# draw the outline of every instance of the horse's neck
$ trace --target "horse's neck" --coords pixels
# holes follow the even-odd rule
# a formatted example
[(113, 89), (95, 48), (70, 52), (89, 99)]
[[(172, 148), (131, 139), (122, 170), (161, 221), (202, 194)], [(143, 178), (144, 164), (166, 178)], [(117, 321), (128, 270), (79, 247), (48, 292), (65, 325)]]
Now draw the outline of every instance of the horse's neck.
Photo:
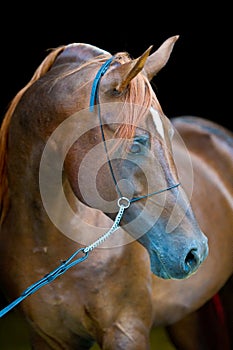
[[(12, 234), (20, 235), (21, 231), (24, 237), (28, 236), (31, 239), (41, 243), (41, 245), (47, 244), (51, 244), (58, 239), (65, 242), (70, 240), (70, 246), (73, 247), (73, 251), (80, 246), (88, 246), (94, 242), (111, 228), (113, 221), (102, 212), (88, 207), (79, 201), (75, 196), (67, 180), (63, 180), (63, 186), (50, 203), (54, 215), (51, 219), (50, 213), (46, 212), (45, 207), (40, 195), (40, 190), (38, 182), (33, 177), (24, 181), (15, 179), (11, 185), (18, 188), (16, 191), (13, 187), (9, 192), (14, 194), (10, 199), (11, 202), (7, 220), (3, 226), (8, 230), (12, 226)], [(127, 244), (134, 240), (130, 235), (120, 228), (110, 236), (99, 248), (108, 248), (121, 247), (117, 253), (120, 256), (127, 248)], [(71, 208), (68, 212), (64, 207), (64, 193), (68, 204)], [(24, 175), (30, 171), (26, 169)], [(13, 227), (9, 222), (14, 222)]]

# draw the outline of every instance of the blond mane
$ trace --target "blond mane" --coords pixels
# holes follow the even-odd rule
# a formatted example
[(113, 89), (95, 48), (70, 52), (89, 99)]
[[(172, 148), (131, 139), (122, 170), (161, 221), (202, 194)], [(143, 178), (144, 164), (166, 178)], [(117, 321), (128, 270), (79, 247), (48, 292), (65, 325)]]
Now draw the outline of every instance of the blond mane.
[(3, 120), (0, 131), (0, 224), (2, 224), (6, 214), (8, 208), (9, 202), (8, 188), (7, 169), (7, 155), (8, 135), (9, 127), (11, 119), (16, 107), (26, 90), (36, 81), (41, 77), (50, 69), (59, 53), (64, 50), (65, 46), (60, 47), (52, 50), (42, 62), (35, 72), (30, 81), (26, 85), (25, 87), (20, 90), (12, 100)]

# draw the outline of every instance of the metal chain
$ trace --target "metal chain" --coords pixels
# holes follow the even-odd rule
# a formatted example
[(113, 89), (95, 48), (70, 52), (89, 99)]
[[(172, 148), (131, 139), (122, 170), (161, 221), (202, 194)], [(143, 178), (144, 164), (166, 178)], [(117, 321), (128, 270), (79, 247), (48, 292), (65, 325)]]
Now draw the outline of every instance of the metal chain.
[(119, 210), (114, 222), (111, 228), (104, 234), (98, 239), (94, 242), (85, 248), (83, 249), (84, 253), (86, 253), (93, 250), (94, 249), (104, 242), (109, 236), (119, 228), (119, 224), (123, 215), (125, 209), (129, 207), (130, 203), (129, 199), (125, 197), (121, 197), (118, 201)]

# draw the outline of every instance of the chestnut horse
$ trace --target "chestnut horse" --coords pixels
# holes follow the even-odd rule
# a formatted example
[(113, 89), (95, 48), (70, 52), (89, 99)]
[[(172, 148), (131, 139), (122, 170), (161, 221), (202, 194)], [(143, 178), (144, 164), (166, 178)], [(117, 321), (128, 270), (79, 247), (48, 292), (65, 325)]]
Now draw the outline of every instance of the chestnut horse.
[[(158, 50), (149, 56), (151, 47), (137, 59), (131, 59), (125, 52), (112, 55), (88, 44), (74, 44), (61, 47), (50, 53), (35, 73), (28, 85), (17, 94), (4, 118), (1, 131), (1, 289), (10, 301), (15, 298), (28, 286), (39, 280), (55, 267), (58, 260), (68, 257), (80, 248), (85, 258), (85, 262), (28, 298), (19, 307), (29, 324), (33, 349), (89, 349), (95, 341), (104, 349), (149, 349), (149, 332), (157, 317), (153, 303), (153, 287), (155, 275), (164, 280), (175, 279), (180, 281), (189, 277), (188, 282), (200, 270), (208, 252), (207, 238), (200, 229), (183, 188), (180, 183), (171, 145), (173, 127), (163, 113), (149, 82), (167, 62), (177, 37), (166, 40)], [(101, 233), (109, 224), (115, 217), (113, 236), (101, 235), (102, 239), (96, 239), (96, 233)], [(104, 249), (96, 249), (100, 243)], [(102, 244), (108, 236), (107, 244)]]

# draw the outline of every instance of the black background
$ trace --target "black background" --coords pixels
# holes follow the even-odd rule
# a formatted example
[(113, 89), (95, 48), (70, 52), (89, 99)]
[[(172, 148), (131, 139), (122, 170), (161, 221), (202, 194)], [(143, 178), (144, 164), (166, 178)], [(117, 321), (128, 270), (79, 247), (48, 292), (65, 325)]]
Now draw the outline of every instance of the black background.
[(232, 130), (231, 97), (229, 93), (232, 89), (230, 76), (231, 68), (230, 56), (232, 43), (231, 32), (231, 10), (223, 3), (216, 5), (211, 4), (186, 2), (186, 5), (174, 2), (126, 3), (93, 3), (81, 4), (77, 2), (66, 2), (60, 3), (30, 3), (26, 6), (9, 3), (4, 5), (4, 10), (1, 14), (0, 34), (1, 40), (1, 77), (0, 114), (2, 118), (10, 101), (19, 90), (28, 82), (35, 70), (48, 53), (47, 49), (76, 42), (83, 42), (95, 45), (113, 54), (119, 51), (127, 51), (134, 59), (142, 54), (150, 45), (154, 45), (154, 51), (169, 37), (179, 33), (180, 37), (176, 43), (170, 59), (167, 64), (153, 80), (155, 91), (165, 113), (169, 118), (181, 115), (194, 115), (212, 120)]
[[(83, 42), (95, 45), (113, 54), (119, 51), (128, 51), (133, 58), (139, 57), (151, 44), (156, 49), (169, 37), (179, 33), (180, 37), (175, 46), (170, 59), (167, 64), (153, 81), (158, 98), (164, 111), (169, 118), (181, 115), (194, 115), (214, 121), (232, 130), (232, 80), (231, 73), (232, 62), (231, 58), (232, 46), (232, 9), (222, 1), (213, 3), (192, 1), (181, 2), (175, 1), (151, 2), (97, 2), (84, 4), (80, 2), (26, 2), (7, 2), (0, 4), (0, 29), (1, 61), (0, 82), (1, 86), (0, 97), (0, 122), (3, 117), (9, 103), (18, 91), (29, 81), (35, 70), (47, 55), (47, 49), (76, 42)], [(15, 337), (15, 330), (20, 329), (17, 321), (15, 327), (9, 326), (9, 334), (5, 336), (8, 343)]]

